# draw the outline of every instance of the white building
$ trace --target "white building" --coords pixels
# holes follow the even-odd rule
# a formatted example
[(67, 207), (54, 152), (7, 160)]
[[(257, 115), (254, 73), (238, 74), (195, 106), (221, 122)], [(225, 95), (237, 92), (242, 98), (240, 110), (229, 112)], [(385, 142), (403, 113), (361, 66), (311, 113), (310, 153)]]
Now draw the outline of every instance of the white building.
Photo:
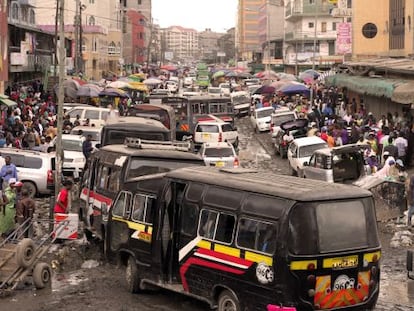
[(162, 29), (164, 41), (165, 41), (165, 52), (172, 52), (175, 60), (185, 61), (188, 60), (192, 60), (199, 57), (200, 52), (199, 45), (199, 36), (198, 32), (194, 29), (185, 28), (180, 26), (172, 26), (168, 28)]
[(337, 26), (343, 19), (337, 18), (331, 16), (333, 6), (328, 0), (290, 0), (285, 3), (285, 36), (284, 40), (285, 60), (284, 58), (285, 65), (294, 67), (297, 72), (301, 66), (328, 66), (342, 58), (336, 56), (335, 45), (337, 34)]

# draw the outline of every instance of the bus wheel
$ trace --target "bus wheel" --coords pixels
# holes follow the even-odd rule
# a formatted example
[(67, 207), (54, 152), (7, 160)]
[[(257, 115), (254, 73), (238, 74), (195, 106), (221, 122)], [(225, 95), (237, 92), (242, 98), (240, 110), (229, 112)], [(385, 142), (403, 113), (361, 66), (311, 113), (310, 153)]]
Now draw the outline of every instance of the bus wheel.
[(220, 295), (218, 301), (218, 311), (240, 311), (240, 305), (238, 300), (236, 296), (231, 292), (227, 290), (224, 290)]
[(140, 288), (140, 280), (138, 276), (138, 271), (137, 266), (133, 257), (131, 255), (128, 259), (126, 270), (126, 280), (128, 291), (132, 293), (136, 293), (139, 292)]

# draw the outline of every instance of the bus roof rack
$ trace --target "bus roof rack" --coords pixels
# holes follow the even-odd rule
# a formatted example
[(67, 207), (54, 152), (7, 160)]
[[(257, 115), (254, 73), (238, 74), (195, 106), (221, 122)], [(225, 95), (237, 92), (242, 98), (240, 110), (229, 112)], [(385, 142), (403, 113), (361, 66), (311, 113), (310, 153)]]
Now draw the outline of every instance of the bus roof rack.
[(135, 138), (127, 137), (124, 142), (125, 145), (131, 148), (142, 149), (147, 149), (166, 150), (187, 151), (187, 152), (191, 150), (191, 142), (168, 141), (164, 141), (144, 140), (139, 138)]

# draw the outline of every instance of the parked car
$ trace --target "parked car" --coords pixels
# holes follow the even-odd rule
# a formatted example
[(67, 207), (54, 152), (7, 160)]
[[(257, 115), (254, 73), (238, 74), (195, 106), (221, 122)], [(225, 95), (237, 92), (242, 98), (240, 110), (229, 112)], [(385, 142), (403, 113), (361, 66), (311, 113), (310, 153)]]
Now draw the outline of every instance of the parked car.
[[(62, 136), (62, 147), (64, 151), (62, 170), (63, 175), (68, 176), (72, 176), (76, 178), (82, 175), (86, 161), (82, 151), (82, 147), (85, 137), (78, 135), (66, 134)], [(52, 146), (56, 146), (56, 137), (52, 142)]]
[(193, 77), (185, 77), (183, 81), (183, 85), (186, 87), (190, 87), (194, 84), (195, 80)]
[(16, 165), (18, 176), (18, 180), (24, 183), (24, 187), (28, 189), (31, 196), (33, 197), (40, 194), (50, 194), (54, 187), (55, 159), (55, 153), (49, 153), (11, 148), (0, 148), (0, 168), (6, 163), (4, 159), (7, 155), (11, 157), (11, 162)]
[(309, 161), (312, 155), (316, 150), (328, 147), (327, 143), (322, 139), (316, 136), (306, 137), (295, 139), (290, 143), (287, 156), (289, 161), (291, 175), (296, 176), (302, 176), (303, 172), (304, 163)]
[(352, 144), (348, 145), (340, 146), (332, 148), (327, 148), (316, 150), (311, 157), (309, 161), (304, 163), (303, 172), (303, 177), (306, 178), (315, 179), (330, 182), (353, 183), (365, 175), (366, 169), (365, 165), (364, 154), (363, 154), (367, 147), (366, 145), (361, 145)]
[[(89, 119), (91, 125), (95, 125), (96, 127), (100, 127), (106, 124), (106, 121), (110, 110), (109, 108), (105, 108), (89, 106), (76, 106), (66, 113), (70, 116), (70, 120), (72, 123), (76, 120), (77, 116), (80, 116), (80, 120), (83, 121)], [(115, 110), (116, 115), (120, 115), (119, 114), (118, 110)]]
[(253, 79), (245, 79), (243, 82), (245, 86), (256, 85), (260, 85), (261, 82), (260, 79), (256, 78), (251, 78)]
[(216, 142), (212, 143), (204, 143), (201, 148), (199, 152), (204, 161), (207, 166), (213, 166), (222, 168), (223, 167), (231, 167), (231, 168), (239, 166), (239, 161), (235, 150), (233, 145), (228, 142)]
[(297, 117), (295, 112), (286, 107), (282, 107), (280, 108), (275, 110), (271, 117), (270, 131), (272, 136), (273, 137), (277, 135), (279, 130), (280, 130), (280, 125), (285, 122), (291, 121), (296, 119)]
[(202, 143), (224, 142), (228, 142), (232, 144), (236, 149), (238, 146), (238, 142), (239, 142), (237, 129), (227, 122), (215, 120), (213, 121), (205, 121), (197, 123), (195, 129), (194, 138), (194, 142), (196, 149), (201, 147)]
[(270, 129), (271, 120), (271, 116), (274, 110), (273, 107), (265, 107), (261, 108), (256, 108), (252, 113), (251, 117), (251, 121), (256, 133), (259, 133), (265, 131), (269, 131)]
[(295, 139), (303, 137), (306, 137), (307, 133), (307, 129), (308, 121), (307, 119), (299, 119), (295, 120), (290, 120), (285, 122), (280, 125), (280, 130), (278, 131), (276, 136), (272, 137), (275, 149), (275, 153), (277, 153), (283, 158), (287, 158), (287, 151), (290, 143)]

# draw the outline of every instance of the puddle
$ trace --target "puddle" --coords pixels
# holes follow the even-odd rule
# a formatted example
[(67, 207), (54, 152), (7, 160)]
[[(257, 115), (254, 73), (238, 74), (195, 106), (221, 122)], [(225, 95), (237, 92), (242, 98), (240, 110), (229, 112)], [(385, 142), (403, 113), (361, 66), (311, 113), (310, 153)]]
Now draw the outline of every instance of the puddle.
[(71, 286), (76, 286), (88, 280), (88, 279), (83, 271), (73, 271), (75, 272), (54, 274), (53, 278), (52, 279), (52, 292), (58, 292), (66, 289)]

